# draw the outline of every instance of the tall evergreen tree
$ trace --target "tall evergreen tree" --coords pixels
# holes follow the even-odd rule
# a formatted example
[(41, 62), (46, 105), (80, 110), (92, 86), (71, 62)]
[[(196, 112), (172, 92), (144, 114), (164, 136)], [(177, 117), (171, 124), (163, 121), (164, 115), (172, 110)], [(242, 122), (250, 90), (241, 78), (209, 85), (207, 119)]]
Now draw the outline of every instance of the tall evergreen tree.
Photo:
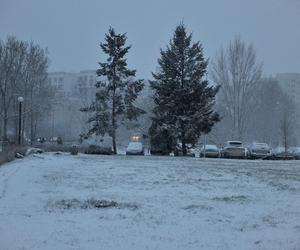
[(192, 42), (192, 34), (188, 34), (184, 25), (182, 23), (176, 27), (173, 37), (165, 50), (161, 50), (161, 56), (158, 60), (159, 68), (158, 73), (153, 73), (154, 80), (150, 83), (155, 93), (154, 98), (155, 107), (153, 110), (154, 117), (152, 119), (152, 124), (149, 131), (152, 145), (158, 143), (163, 145), (166, 151), (174, 150), (177, 143), (181, 141), (183, 155), (187, 155), (187, 144), (195, 144), (202, 133), (208, 133), (216, 122), (220, 120), (218, 115), (213, 109), (216, 94), (219, 88), (218, 87), (210, 86), (207, 80), (203, 79), (206, 73), (208, 62), (204, 58), (202, 45), (198, 42)]
[(107, 56), (106, 62), (99, 62), (100, 68), (96, 71), (100, 79), (96, 84), (97, 90), (95, 102), (88, 107), (82, 109), (82, 111), (94, 113), (93, 114), (88, 122), (92, 124), (92, 128), (88, 131), (88, 135), (94, 134), (103, 136), (107, 134), (112, 137), (113, 150), (115, 154), (117, 153), (116, 140), (116, 131), (121, 122), (128, 120), (136, 120), (138, 116), (144, 112), (143, 110), (135, 106), (134, 103), (140, 92), (144, 86), (143, 80), (133, 80), (137, 71), (128, 69), (126, 55), (131, 47), (125, 45), (127, 39), (126, 34), (116, 34), (113, 28), (110, 28), (105, 37), (105, 43), (101, 43), (100, 46), (102, 50)]

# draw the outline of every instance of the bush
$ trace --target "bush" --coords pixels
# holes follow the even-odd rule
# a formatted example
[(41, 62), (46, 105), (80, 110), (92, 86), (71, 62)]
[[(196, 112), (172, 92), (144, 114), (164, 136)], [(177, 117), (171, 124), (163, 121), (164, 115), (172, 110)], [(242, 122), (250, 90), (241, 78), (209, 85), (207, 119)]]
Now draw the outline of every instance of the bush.
[(112, 155), (113, 153), (112, 148), (110, 147), (106, 147), (94, 145), (90, 145), (86, 151), (84, 152), (87, 154), (95, 154), (108, 155)]
[(151, 146), (150, 151), (151, 155), (169, 155), (171, 152), (170, 148), (167, 145), (163, 143), (159, 143), (155, 144), (151, 144)]

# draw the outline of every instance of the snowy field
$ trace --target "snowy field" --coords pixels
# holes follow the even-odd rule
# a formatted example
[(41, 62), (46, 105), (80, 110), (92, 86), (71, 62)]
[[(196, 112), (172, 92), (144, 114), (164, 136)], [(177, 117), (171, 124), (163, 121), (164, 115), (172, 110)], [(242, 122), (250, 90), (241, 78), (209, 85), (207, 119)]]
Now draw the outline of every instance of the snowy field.
[(281, 162), (263, 161), (249, 161), (193, 158), (116, 156), (89, 156), (85, 155), (71, 156), (66, 154), (56, 155), (49, 153), (41, 155), (32, 156), (6, 164), (0, 168), (0, 249), (53, 249), (57, 250), (72, 249), (159, 249), (167, 250), (184, 249), (287, 249), (300, 250), (300, 161)]

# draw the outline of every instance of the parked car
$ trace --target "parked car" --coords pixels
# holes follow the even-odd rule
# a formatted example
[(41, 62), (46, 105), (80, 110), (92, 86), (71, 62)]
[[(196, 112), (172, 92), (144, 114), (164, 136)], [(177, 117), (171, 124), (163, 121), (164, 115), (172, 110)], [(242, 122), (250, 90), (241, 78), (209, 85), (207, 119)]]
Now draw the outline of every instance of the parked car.
[(289, 149), (287, 149), (284, 147), (279, 146), (272, 150), (271, 156), (266, 157), (263, 159), (270, 160), (291, 160), (295, 159), (294, 155), (290, 152), (289, 153)]
[(256, 159), (268, 157), (270, 154), (271, 156), (271, 149), (267, 143), (260, 143), (254, 142), (248, 147), (249, 157), (253, 159)]
[(224, 148), (223, 147), (222, 153), (222, 157), (227, 158), (243, 158), (243, 159), (247, 158), (248, 151), (246, 147), (244, 147), (242, 142), (238, 141), (227, 141)]
[(276, 155), (285, 153), (286, 151), (284, 147), (280, 146), (277, 147), (273, 149), (272, 150), (272, 155)]
[(200, 150), (200, 157), (211, 157), (216, 158), (220, 157), (220, 152), (219, 148), (215, 145), (209, 144), (205, 145), (203, 145)]
[(37, 140), (37, 142), (43, 143), (46, 142), (46, 138), (44, 137), (38, 137)]
[(288, 148), (290, 149), (288, 150), (290, 154), (292, 154), (296, 160), (300, 160), (300, 147), (290, 147), (292, 148)]
[(56, 142), (58, 137), (51, 137), (50, 140), (50, 142)]
[(144, 155), (144, 148), (142, 143), (141, 142), (133, 141), (135, 142), (130, 142), (128, 145), (127, 149), (126, 150), (126, 155)]
[(60, 145), (63, 144), (63, 141), (61, 137), (51, 137), (50, 140), (50, 142), (55, 142)]

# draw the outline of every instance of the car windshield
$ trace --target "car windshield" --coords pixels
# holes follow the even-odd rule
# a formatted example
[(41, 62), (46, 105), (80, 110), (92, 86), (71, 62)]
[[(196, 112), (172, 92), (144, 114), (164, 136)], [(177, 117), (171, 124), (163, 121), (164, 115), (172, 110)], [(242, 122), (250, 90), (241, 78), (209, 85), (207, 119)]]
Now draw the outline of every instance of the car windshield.
[(266, 147), (269, 145), (265, 143), (255, 143), (254, 145)]
[(242, 143), (240, 142), (234, 141), (236, 142), (229, 142), (228, 144), (232, 146), (242, 146)]
[(127, 148), (129, 150), (141, 150), (143, 147), (141, 142), (130, 142)]
[(253, 143), (252, 147), (255, 148), (268, 148), (268, 144), (264, 143)]
[(278, 147), (274, 149), (274, 152), (277, 153), (281, 153), (285, 152), (285, 148), (283, 147)]
[(300, 147), (296, 147), (292, 148), (293, 152), (296, 153), (300, 153)]
[(208, 150), (217, 150), (218, 149), (216, 145), (212, 145), (208, 144), (209, 145), (205, 145), (205, 146), (203, 144), (202, 149), (204, 149), (204, 146), (207, 151)]

